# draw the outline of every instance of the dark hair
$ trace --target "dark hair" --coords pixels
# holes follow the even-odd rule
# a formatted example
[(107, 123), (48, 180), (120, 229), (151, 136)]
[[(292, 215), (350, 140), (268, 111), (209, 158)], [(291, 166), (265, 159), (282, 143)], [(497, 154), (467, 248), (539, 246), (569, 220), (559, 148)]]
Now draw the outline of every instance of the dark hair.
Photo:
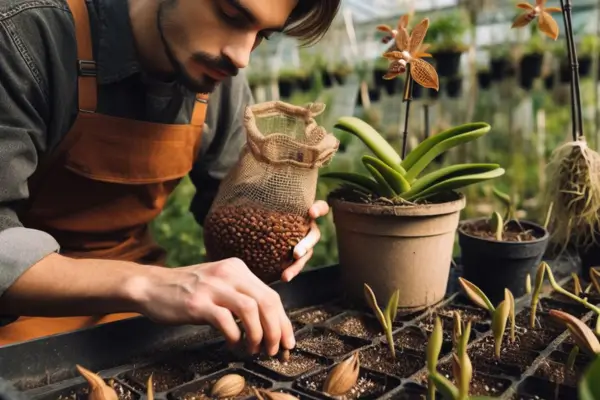
[(320, 40), (327, 32), (333, 21), (338, 11), (341, 0), (298, 0), (298, 4), (292, 12), (287, 23), (284, 31), (286, 35), (299, 39), (303, 45), (308, 45), (313, 44)]

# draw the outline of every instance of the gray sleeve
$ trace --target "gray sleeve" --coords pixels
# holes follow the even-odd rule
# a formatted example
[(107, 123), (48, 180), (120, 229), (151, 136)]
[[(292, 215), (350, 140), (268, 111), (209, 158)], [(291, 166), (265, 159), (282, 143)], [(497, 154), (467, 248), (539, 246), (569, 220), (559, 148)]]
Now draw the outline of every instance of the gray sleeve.
[(218, 190), (219, 184), (233, 165), (238, 161), (241, 150), (246, 141), (246, 135), (243, 123), (243, 118), (245, 107), (254, 101), (245, 73), (241, 70), (238, 75), (222, 82), (210, 96), (203, 136), (202, 146), (198, 160), (190, 174), (190, 178), (196, 188), (196, 193), (189, 208), (198, 222), (202, 225)]
[[(61, 55), (57, 35), (64, 35), (68, 16), (63, 10), (48, 8), (16, 12), (9, 8), (0, 20), (0, 125), (0, 295), (6, 291), (28, 268), (49, 254), (59, 250), (58, 242), (45, 232), (24, 228), (20, 221), (15, 210), (29, 196), (28, 179), (36, 169), (40, 155), (45, 152), (49, 141), (57, 140), (48, 136), (50, 125), (63, 118), (60, 113), (55, 116), (49, 99), (62, 94), (51, 92), (51, 87), (61, 87), (66, 74), (71, 72), (61, 68)], [(64, 97), (63, 108), (68, 107), (68, 96)], [(56, 85), (48, 85), (51, 78)], [(43, 68), (39, 65), (49, 65)]]

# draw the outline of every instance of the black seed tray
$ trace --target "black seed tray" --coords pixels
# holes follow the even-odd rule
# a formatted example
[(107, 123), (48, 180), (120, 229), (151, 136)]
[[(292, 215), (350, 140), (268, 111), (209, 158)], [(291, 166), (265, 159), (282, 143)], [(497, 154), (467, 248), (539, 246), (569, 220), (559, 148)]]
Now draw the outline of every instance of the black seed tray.
[[(462, 318), (473, 321), (468, 350), (475, 371), (470, 393), (512, 399), (543, 397), (558, 387), (560, 399), (570, 399), (577, 390), (569, 379), (559, 382), (547, 373), (550, 366), (563, 365), (572, 345), (566, 331), (549, 320), (547, 310), (562, 309), (590, 323), (591, 313), (563, 296), (558, 296), (550, 290), (545, 291), (538, 307), (538, 319), (544, 330), (529, 331), (529, 296), (516, 300), (518, 350), (511, 350), (505, 340), (501, 358), (497, 362), (489, 351), (493, 346), (488, 313), (457, 292), (456, 278), (460, 275), (460, 267), (452, 269), (447, 298), (424, 312), (398, 316), (392, 327), (396, 361), (391, 359), (386, 338), (370, 310), (349, 306), (335, 282), (339, 282), (339, 266), (330, 266), (306, 272), (287, 285), (280, 282), (271, 285), (280, 295), (295, 327), (297, 344), (288, 363), (281, 363), (277, 357), (249, 356), (238, 350), (229, 349), (218, 332), (207, 326), (160, 326), (140, 317), (0, 348), (0, 375), (31, 399), (50, 400), (82, 400), (87, 398), (87, 384), (75, 369), (76, 363), (98, 373), (115, 388), (121, 400), (146, 400), (146, 381), (152, 373), (155, 398), (162, 400), (209, 400), (211, 384), (226, 373), (238, 373), (245, 377), (248, 385), (239, 398), (253, 398), (252, 386), (289, 393), (301, 399), (331, 399), (320, 388), (329, 370), (356, 351), (360, 353), (361, 366), (359, 382), (348, 395), (337, 399), (420, 399), (427, 391), (425, 349), (436, 315), (440, 316), (444, 329), (444, 341), (437, 369), (452, 380), (451, 362), (453, 311), (459, 311)], [(551, 263), (553, 270), (561, 271), (559, 283), (567, 288), (570, 284), (569, 270), (578, 267), (557, 261)], [(589, 360), (580, 354), (577, 365), (582, 368)]]

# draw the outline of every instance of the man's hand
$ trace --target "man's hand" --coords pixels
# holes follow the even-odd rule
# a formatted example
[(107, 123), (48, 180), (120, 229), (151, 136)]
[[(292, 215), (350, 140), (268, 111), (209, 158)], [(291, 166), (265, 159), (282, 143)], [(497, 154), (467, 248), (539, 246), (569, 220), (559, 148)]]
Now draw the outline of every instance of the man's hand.
[(239, 318), (245, 333), (248, 351), (254, 354), (258, 353), (262, 343), (268, 355), (276, 355), (280, 347), (291, 350), (296, 345), (292, 325), (286, 314), (278, 294), (255, 276), (241, 260), (233, 258), (194, 266), (172, 269), (151, 266), (152, 272), (147, 276), (135, 278), (129, 283), (130, 291), (134, 292), (142, 314), (157, 322), (173, 324), (188, 324), (209, 323), (222, 332), (229, 344), (234, 345), (241, 341), (241, 332), (234, 318)]
[(296, 276), (299, 274), (313, 255), (313, 249), (319, 241), (321, 237), (320, 230), (316, 222), (317, 219), (328, 214), (329, 210), (329, 205), (324, 201), (318, 199), (309, 210), (309, 215), (312, 220), (309, 233), (294, 247), (294, 257), (296, 260), (292, 265), (284, 270), (281, 277), (282, 281), (287, 282), (291, 281)]

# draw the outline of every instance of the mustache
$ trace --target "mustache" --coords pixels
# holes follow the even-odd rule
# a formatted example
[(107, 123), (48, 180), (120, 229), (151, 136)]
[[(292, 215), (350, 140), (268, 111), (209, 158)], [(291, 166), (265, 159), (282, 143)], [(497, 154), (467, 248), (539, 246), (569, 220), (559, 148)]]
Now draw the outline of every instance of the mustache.
[(235, 76), (239, 73), (239, 69), (236, 67), (232, 61), (224, 57), (214, 57), (208, 54), (201, 52), (197, 52), (199, 53), (195, 53), (190, 57), (195, 61), (201, 63), (212, 69), (220, 70), (227, 74), (231, 76)]

